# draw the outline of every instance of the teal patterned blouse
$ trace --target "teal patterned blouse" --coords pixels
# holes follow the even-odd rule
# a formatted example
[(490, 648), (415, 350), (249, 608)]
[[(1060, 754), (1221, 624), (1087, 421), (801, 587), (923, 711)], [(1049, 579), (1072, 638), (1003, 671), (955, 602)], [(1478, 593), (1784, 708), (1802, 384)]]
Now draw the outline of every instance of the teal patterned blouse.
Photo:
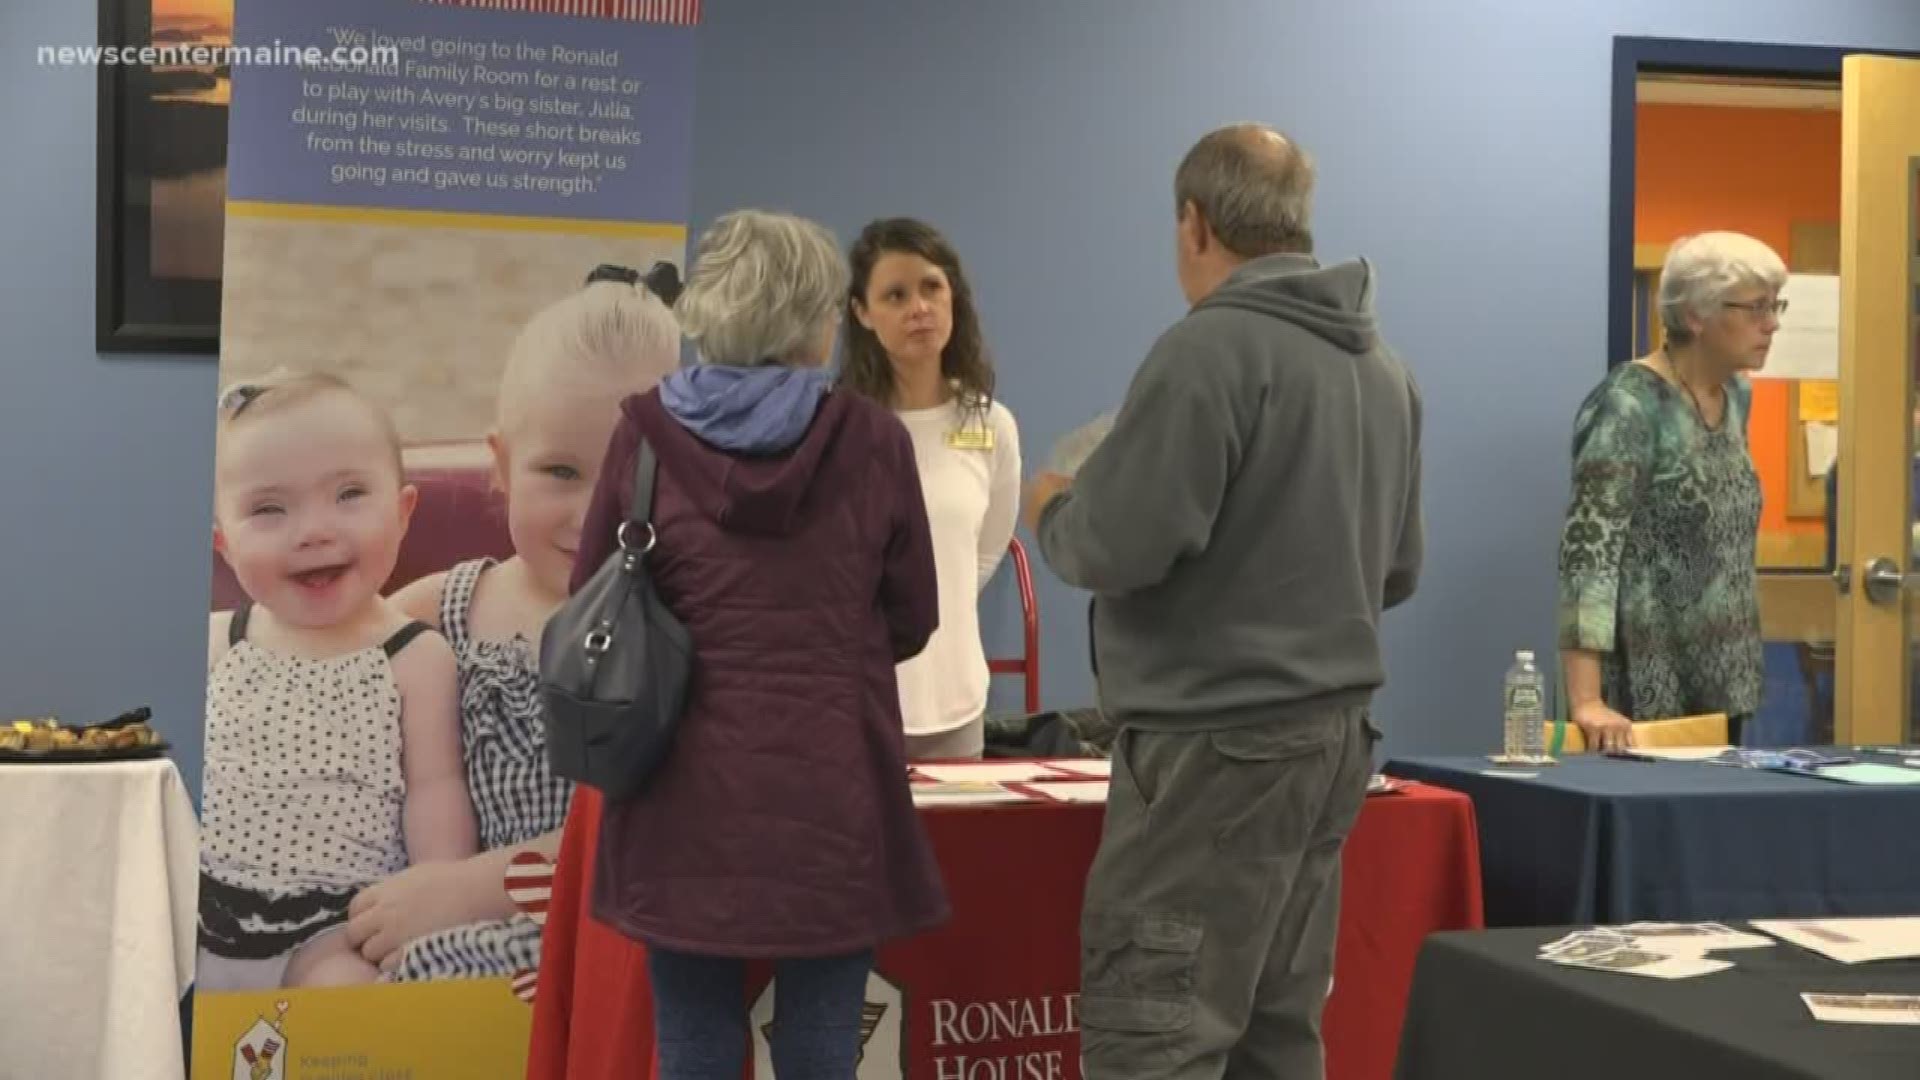
[(1573, 443), (1572, 494), (1559, 547), (1559, 647), (1600, 652), (1603, 699), (1610, 707), (1636, 721), (1718, 712), (1750, 717), (1760, 704), (1763, 668), (1754, 562), (1762, 495), (1746, 442), (1751, 389), (1741, 377), (1728, 382), (1725, 413), (1718, 429), (1707, 429), (1687, 394), (1641, 363), (1622, 363), (1588, 396), (1577, 413)]

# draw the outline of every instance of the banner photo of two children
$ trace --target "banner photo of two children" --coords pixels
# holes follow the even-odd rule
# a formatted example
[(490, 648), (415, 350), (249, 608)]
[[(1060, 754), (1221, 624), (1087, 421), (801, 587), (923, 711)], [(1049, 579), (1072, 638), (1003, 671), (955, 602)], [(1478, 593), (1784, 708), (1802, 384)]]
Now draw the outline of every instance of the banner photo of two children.
[(242, 1078), (517, 1077), (524, 1073), (548, 884), (572, 790), (549, 769), (535, 686), (540, 629), (565, 599), (581, 522), (623, 396), (649, 389), (680, 362), (670, 304), (686, 249), (698, 3), (674, 0), (236, 0), (232, 20), (235, 51), (299, 50), (304, 60), (232, 69), (215, 472), (193, 1076)]

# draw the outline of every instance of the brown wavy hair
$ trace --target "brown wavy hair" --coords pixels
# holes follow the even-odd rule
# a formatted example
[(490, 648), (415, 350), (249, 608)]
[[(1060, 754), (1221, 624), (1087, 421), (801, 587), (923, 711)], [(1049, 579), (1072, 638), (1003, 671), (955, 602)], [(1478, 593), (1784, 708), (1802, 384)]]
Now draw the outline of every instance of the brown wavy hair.
[(874, 332), (861, 324), (853, 309), (856, 301), (864, 304), (873, 269), (883, 255), (893, 253), (916, 255), (939, 267), (947, 277), (951, 293), (952, 332), (941, 354), (941, 374), (958, 388), (958, 399), (964, 409), (985, 412), (993, 400), (995, 373), (985, 344), (971, 290), (955, 249), (934, 226), (909, 217), (875, 220), (865, 227), (851, 248), (849, 258), (851, 275), (843, 339), (844, 345), (840, 383), (854, 392), (892, 408), (896, 390), (894, 372), (886, 352)]

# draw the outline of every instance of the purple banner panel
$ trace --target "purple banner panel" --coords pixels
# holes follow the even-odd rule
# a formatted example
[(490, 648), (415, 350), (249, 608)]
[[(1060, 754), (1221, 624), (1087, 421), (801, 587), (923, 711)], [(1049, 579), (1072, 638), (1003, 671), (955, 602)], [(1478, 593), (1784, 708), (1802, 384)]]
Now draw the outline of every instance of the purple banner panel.
[(239, 52), (261, 62), (233, 71), (229, 196), (234, 200), (683, 224), (689, 212), (696, 27), (628, 18), (469, 8), (411, 0), (328, 0), (314, 3), (240, 4), (234, 32)]

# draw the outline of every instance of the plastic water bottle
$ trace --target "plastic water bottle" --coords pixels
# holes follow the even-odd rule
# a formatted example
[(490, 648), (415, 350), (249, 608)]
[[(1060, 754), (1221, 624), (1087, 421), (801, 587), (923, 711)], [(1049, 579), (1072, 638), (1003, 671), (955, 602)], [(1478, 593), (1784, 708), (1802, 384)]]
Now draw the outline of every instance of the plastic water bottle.
[(1519, 650), (1504, 679), (1504, 756), (1513, 761), (1530, 762), (1539, 760), (1544, 754), (1544, 683), (1531, 650)]

